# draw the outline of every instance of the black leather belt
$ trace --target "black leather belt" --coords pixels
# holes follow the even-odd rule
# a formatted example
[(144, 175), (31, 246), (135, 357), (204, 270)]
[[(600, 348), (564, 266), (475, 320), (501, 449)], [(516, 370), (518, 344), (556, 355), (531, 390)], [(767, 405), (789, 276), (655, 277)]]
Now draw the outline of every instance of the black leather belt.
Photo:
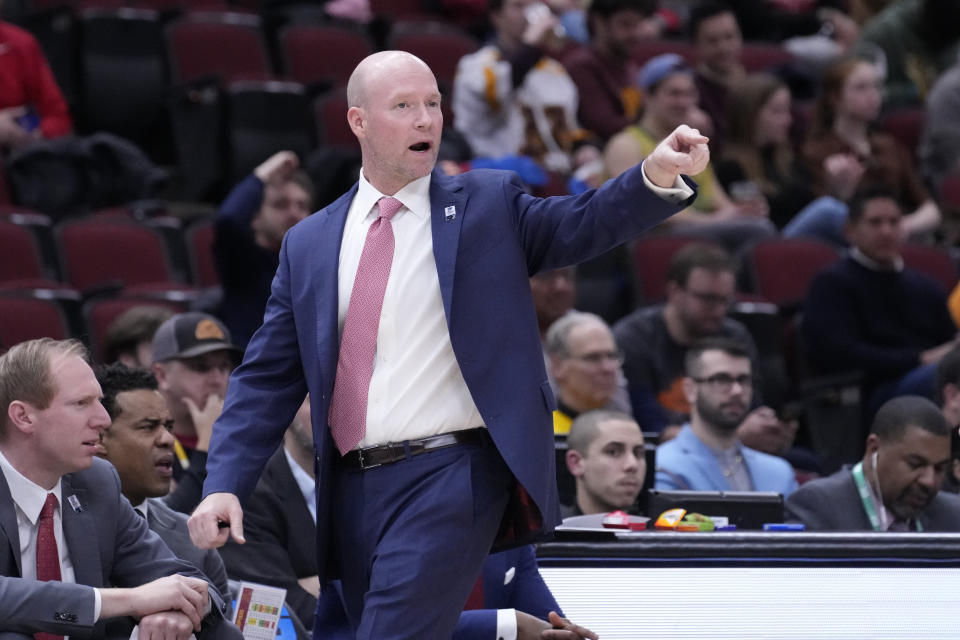
[(399, 443), (393, 443), (362, 449), (351, 450), (339, 460), (339, 464), (347, 468), (353, 469), (364, 470), (395, 462), (427, 452), (467, 443), (485, 443), (489, 438), (486, 428), (477, 427)]

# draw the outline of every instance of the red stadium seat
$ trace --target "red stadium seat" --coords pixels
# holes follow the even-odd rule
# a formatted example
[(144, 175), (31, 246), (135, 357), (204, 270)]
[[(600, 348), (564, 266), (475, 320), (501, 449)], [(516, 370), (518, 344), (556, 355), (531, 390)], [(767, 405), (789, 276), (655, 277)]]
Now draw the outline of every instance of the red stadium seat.
[(231, 12), (199, 12), (189, 14), (173, 23), (167, 28), (167, 44), (171, 75), (174, 82), (185, 83), (212, 76), (220, 77), (221, 81), (244, 80), (267, 80), (273, 77), (259, 19), (256, 15)]
[(775, 304), (782, 309), (794, 309), (800, 305), (806, 296), (810, 284), (818, 272), (836, 261), (840, 257), (836, 248), (821, 242), (805, 239), (775, 238), (759, 242), (752, 247), (746, 257), (748, 268), (756, 293), (766, 300)]
[(186, 237), (192, 276), (194, 284), (200, 287), (212, 287), (220, 285), (220, 281), (213, 256), (214, 224), (213, 219), (205, 219), (193, 223), (186, 232)]
[(890, 112), (883, 116), (880, 123), (881, 129), (893, 136), (906, 147), (910, 154), (910, 157), (916, 159), (919, 143), (925, 124), (926, 115), (923, 107), (905, 107)]
[(927, 275), (940, 283), (948, 294), (958, 282), (957, 266), (948, 251), (936, 246), (907, 243), (900, 249), (905, 265)]
[(704, 242), (703, 238), (673, 234), (668, 235), (650, 235), (642, 236), (633, 243), (632, 250), (636, 278), (639, 290), (645, 304), (653, 304), (665, 300), (665, 281), (670, 262), (676, 252), (685, 245), (694, 242)]
[(0, 351), (4, 351), (17, 343), (36, 338), (48, 337), (59, 340), (69, 337), (69, 332), (63, 312), (56, 302), (32, 296), (26, 293), (5, 291), (0, 294)]
[(309, 86), (318, 85), (328, 88), (345, 87), (352, 71), (361, 60), (374, 51), (372, 43), (366, 35), (359, 30), (332, 25), (306, 24), (294, 24), (282, 30), (279, 40), (285, 75), (296, 81)]
[(389, 48), (410, 52), (423, 60), (435, 74), (440, 91), (444, 98), (442, 105), (445, 124), (453, 124), (453, 115), (451, 107), (453, 83), (457, 65), (461, 57), (477, 50), (480, 44), (466, 32), (445, 23), (430, 21), (402, 21), (394, 24), (389, 37)]
[(46, 277), (40, 250), (35, 237), (30, 229), (5, 219), (0, 219), (0, 256), (4, 256), (0, 262), (0, 283), (15, 280), (42, 279)]
[(98, 362), (105, 363), (105, 340), (109, 327), (118, 316), (134, 307), (141, 306), (154, 306), (169, 309), (176, 314), (187, 310), (186, 305), (164, 301), (127, 297), (120, 298), (98, 299), (91, 300), (84, 305), (83, 310), (84, 325), (86, 330), (94, 359)]
[(318, 98), (314, 101), (313, 108), (318, 140), (321, 145), (359, 151), (359, 143), (350, 128), (346, 118), (347, 108), (346, 89), (338, 89)]
[(793, 55), (782, 46), (778, 44), (761, 42), (744, 42), (741, 54), (741, 61), (748, 73), (770, 71), (789, 64), (793, 61)]
[(73, 286), (81, 290), (102, 287), (163, 283), (175, 287), (182, 286), (175, 282), (163, 238), (155, 229), (131, 222), (103, 217), (90, 217), (64, 222), (55, 230), (65, 279)]
[(675, 53), (682, 56), (688, 64), (692, 65), (696, 64), (696, 56), (692, 44), (685, 40), (658, 39), (652, 40), (642, 41), (636, 45), (632, 52), (631, 57), (638, 65), (642, 65), (652, 58), (659, 55), (667, 53)]

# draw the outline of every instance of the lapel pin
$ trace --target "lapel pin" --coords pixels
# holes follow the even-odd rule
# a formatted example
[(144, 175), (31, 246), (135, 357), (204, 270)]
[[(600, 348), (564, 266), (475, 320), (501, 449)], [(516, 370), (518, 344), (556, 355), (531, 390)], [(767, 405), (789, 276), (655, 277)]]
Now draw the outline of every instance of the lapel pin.
[(75, 512), (79, 513), (83, 512), (84, 509), (76, 495), (70, 495), (67, 500), (70, 505)]
[(454, 205), (450, 205), (445, 207), (444, 212), (446, 222), (447, 221), (451, 221), (455, 219), (456, 215), (456, 209)]

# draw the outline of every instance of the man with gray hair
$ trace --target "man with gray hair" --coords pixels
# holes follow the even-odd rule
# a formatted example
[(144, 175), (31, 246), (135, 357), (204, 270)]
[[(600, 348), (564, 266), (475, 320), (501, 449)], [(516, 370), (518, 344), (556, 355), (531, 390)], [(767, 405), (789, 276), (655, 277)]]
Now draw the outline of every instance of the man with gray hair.
[(829, 477), (808, 482), (790, 496), (785, 505), (787, 518), (801, 522), (810, 530), (865, 531), (925, 531), (960, 532), (960, 497), (939, 490), (950, 464), (950, 438), (952, 429), (937, 406), (929, 400), (919, 396), (901, 396), (888, 401), (878, 410), (866, 442), (866, 450), (862, 460), (851, 469), (844, 469)]
[(548, 330), (546, 338), (546, 350), (550, 360), (550, 368), (557, 385), (557, 408), (553, 413), (555, 435), (566, 435), (570, 430), (572, 421), (581, 413), (595, 409), (611, 408), (621, 375), (620, 368), (622, 357), (616, 346), (611, 330), (603, 319), (592, 313), (574, 311), (560, 318)]
[(0, 536), (0, 616), (3, 631), (49, 640), (59, 636), (108, 637), (104, 625), (129, 616), (138, 619), (141, 639), (162, 638), (184, 640), (196, 631), (213, 632), (222, 620), (224, 605), (221, 595), (194, 566), (177, 559), (122, 495), (118, 475), (108, 462), (97, 459), (100, 433), (110, 425), (110, 417), (100, 401), (102, 390), (87, 360), (86, 350), (79, 342), (40, 339), (17, 344), (0, 358)]

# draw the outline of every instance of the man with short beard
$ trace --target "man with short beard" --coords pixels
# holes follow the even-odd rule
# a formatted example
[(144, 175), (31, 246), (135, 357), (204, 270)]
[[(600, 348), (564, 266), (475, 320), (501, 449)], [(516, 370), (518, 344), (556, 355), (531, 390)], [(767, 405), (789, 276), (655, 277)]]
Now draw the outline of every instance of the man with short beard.
[(877, 413), (866, 441), (866, 451), (862, 460), (851, 469), (844, 469), (831, 476), (807, 483), (786, 501), (786, 519), (802, 522), (808, 530), (865, 531), (923, 531), (960, 532), (960, 497), (939, 490), (951, 462), (950, 445), (951, 427), (938, 407), (927, 399), (917, 396), (902, 396), (886, 402)]
[(655, 488), (660, 489), (676, 489), (702, 491), (775, 491), (786, 496), (798, 487), (792, 469), (785, 460), (745, 447), (737, 438), (737, 428), (749, 411), (752, 394), (752, 366), (746, 350), (741, 343), (721, 338), (710, 338), (699, 342), (689, 348), (686, 357), (686, 377), (683, 381), (683, 390), (691, 406), (691, 418), (675, 438), (657, 448)]

